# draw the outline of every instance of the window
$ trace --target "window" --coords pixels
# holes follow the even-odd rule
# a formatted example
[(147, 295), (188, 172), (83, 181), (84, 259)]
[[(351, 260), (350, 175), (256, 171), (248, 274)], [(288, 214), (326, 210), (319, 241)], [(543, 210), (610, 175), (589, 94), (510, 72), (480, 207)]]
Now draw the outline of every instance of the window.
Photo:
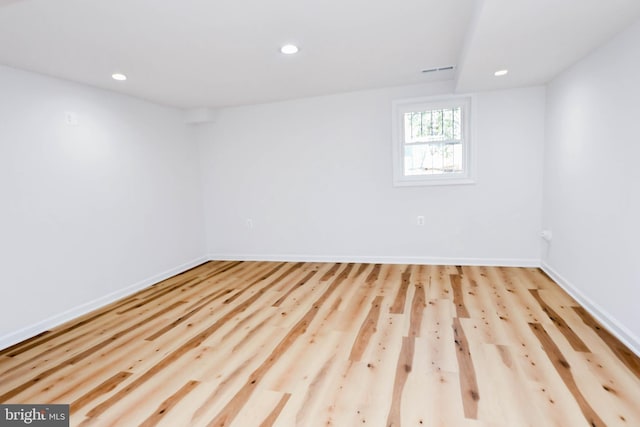
[(464, 184), (473, 183), (470, 120), (471, 98), (467, 97), (417, 99), (393, 101), (393, 148), (394, 186), (424, 185)]

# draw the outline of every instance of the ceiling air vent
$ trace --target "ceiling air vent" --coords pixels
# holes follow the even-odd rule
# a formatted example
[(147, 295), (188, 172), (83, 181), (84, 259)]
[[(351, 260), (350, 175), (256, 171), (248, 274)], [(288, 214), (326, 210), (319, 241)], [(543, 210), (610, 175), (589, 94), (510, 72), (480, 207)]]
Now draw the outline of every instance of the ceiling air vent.
[(434, 68), (426, 69), (421, 70), (422, 73), (429, 73), (445, 71), (453, 70), (456, 67), (453, 65), (449, 66), (438, 67)]

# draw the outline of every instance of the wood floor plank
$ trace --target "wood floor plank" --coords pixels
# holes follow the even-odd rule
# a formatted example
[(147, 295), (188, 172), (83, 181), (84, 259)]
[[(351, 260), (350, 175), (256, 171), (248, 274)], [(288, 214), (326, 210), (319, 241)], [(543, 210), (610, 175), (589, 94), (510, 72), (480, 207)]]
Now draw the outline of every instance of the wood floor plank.
[(403, 395), (405, 385), (412, 370), (415, 347), (415, 338), (403, 337), (402, 340), (402, 346), (399, 357), (395, 375), (395, 379), (390, 410), (387, 419), (386, 426), (401, 426), (402, 395)]
[[(249, 298), (236, 306), (210, 326), (203, 331), (196, 335), (182, 346), (172, 352), (160, 362), (148, 370), (116, 395), (92, 409), (87, 415), (90, 417), (97, 417), (111, 406), (144, 383), (152, 379), (154, 375), (168, 366), (190, 351), (201, 345), (206, 339), (217, 331), (233, 318), (237, 314), (245, 310), (257, 300), (270, 288), (276, 285), (278, 281), (274, 281), (262, 288)], [(282, 278), (297, 269), (300, 266), (297, 264), (279, 277)]]
[[(483, 406), (490, 400), (493, 407), (498, 406), (506, 425), (516, 427), (526, 427), (534, 425), (534, 421), (539, 417), (539, 412), (528, 396), (522, 392), (523, 387), (526, 387), (527, 379), (517, 363), (511, 346), (487, 344), (481, 344), (481, 350), (484, 354), (480, 365), (484, 368), (480, 371), (489, 379), (479, 379), (480, 385), (484, 381), (491, 384), (490, 389), (482, 393), (486, 396), (490, 396), (494, 398), (482, 400)], [(508, 405), (502, 404), (509, 401)]]
[(292, 394), (286, 393), (282, 397), (278, 403), (265, 419), (260, 423), (260, 427), (269, 427), (273, 426)]
[(329, 355), (326, 360), (319, 370), (313, 374), (308, 385), (301, 394), (302, 401), (296, 412), (295, 421), (296, 425), (312, 425), (314, 421), (319, 418), (318, 412), (322, 410), (322, 403), (328, 394), (327, 389), (332, 380), (337, 377), (337, 371), (342, 368), (341, 364), (336, 361), (335, 355)]
[(200, 382), (192, 380), (188, 382), (181, 388), (167, 399), (161, 403), (153, 414), (140, 424), (140, 427), (151, 427), (157, 425), (161, 421), (168, 411), (169, 411), (175, 406), (193, 389), (200, 384)]
[[(34, 396), (38, 396), (45, 401), (72, 401), (79, 397), (79, 390), (95, 384), (95, 378), (100, 377), (115, 370), (135, 373), (135, 364), (131, 362), (126, 353), (130, 351), (139, 355), (140, 360), (144, 360), (152, 350), (147, 342), (141, 338), (160, 326), (164, 319), (156, 318), (150, 322), (146, 322), (122, 337), (88, 357), (63, 367), (54, 374), (41, 381), (37, 386), (28, 389), (20, 394), (20, 399), (28, 401)], [(97, 377), (87, 377), (83, 372), (89, 368)]]
[(595, 354), (576, 354), (577, 358), (581, 359), (581, 363), (572, 362), (574, 366), (586, 366), (596, 380), (592, 382), (592, 387), (601, 388), (600, 399), (594, 400), (597, 404), (601, 402), (608, 410), (609, 419), (603, 417), (608, 424), (613, 425), (618, 422), (624, 422), (631, 426), (640, 426), (640, 414), (637, 410), (638, 400), (637, 395), (629, 394), (628, 391), (635, 389), (635, 377), (628, 374), (624, 365), (620, 365), (608, 363), (608, 357)]
[[(138, 302), (140, 297), (146, 293), (149, 289), (159, 289), (164, 290), (169, 286), (165, 285), (171, 283), (171, 289), (174, 289), (193, 279), (196, 275), (196, 270), (192, 269), (171, 278), (161, 284), (151, 287), (126, 299), (112, 303), (103, 308), (96, 311), (80, 317), (74, 321), (72, 321), (58, 327), (56, 331), (46, 331), (30, 339), (0, 351), (0, 355), (5, 355), (13, 357), (19, 354), (23, 354), (29, 350), (37, 347), (41, 348), (44, 344), (61, 336), (68, 336), (70, 332), (88, 325), (95, 324), (97, 320), (120, 310), (124, 307), (131, 309), (137, 309), (156, 298), (148, 298), (145, 303)], [(200, 266), (200, 268), (206, 268), (207, 264), (215, 264), (213, 263), (208, 263)], [(176, 279), (181, 279), (176, 284)]]
[(316, 273), (316, 271), (310, 271), (307, 275), (300, 280), (283, 295), (272, 305), (275, 307), (279, 307), (285, 299), (294, 292), (300, 287), (306, 284)]
[(93, 389), (71, 403), (70, 407), (73, 412), (77, 412), (86, 405), (93, 401), (97, 398), (113, 390), (122, 382), (133, 374), (130, 372), (119, 372), (112, 377), (106, 380)]
[(469, 318), (469, 314), (466, 307), (464, 303), (464, 299), (462, 286), (461, 275), (456, 274), (449, 276), (453, 293), (453, 301), (456, 307), (457, 313), (457, 318)]
[[(43, 342), (42, 345), (25, 347), (15, 359), (16, 363), (7, 364), (7, 368), (11, 369), (11, 373), (4, 372), (0, 373), (6, 381), (16, 374), (24, 375), (23, 371), (37, 369), (42, 367), (39, 361), (44, 352), (51, 359), (56, 359), (62, 356), (66, 357), (71, 352), (76, 352), (80, 349), (90, 347), (86, 343), (91, 343), (95, 338), (108, 333), (114, 329), (120, 328), (130, 321), (135, 321), (135, 317), (140, 316), (149, 309), (145, 306), (135, 305), (139, 308), (133, 309), (126, 313), (114, 315), (113, 310), (118, 307), (126, 306), (131, 303), (139, 301), (141, 295), (148, 293), (146, 289), (119, 303), (117, 302), (93, 314), (89, 314), (81, 317), (78, 322), (80, 327), (74, 328), (72, 324), (62, 325), (49, 342)], [(176, 295), (171, 295), (155, 301), (156, 307), (160, 307), (166, 301), (171, 304)], [(217, 265), (214, 263), (207, 263), (202, 266), (203, 271), (207, 271), (210, 265)], [(159, 284), (148, 289), (165, 288), (164, 284)], [(189, 293), (181, 293), (183, 299), (188, 297)], [(197, 289), (190, 295), (198, 295)], [(174, 282), (169, 278), (168, 283), (172, 284)], [(111, 314), (104, 317), (99, 314)], [(191, 274), (195, 276), (195, 272), (190, 270)], [(87, 318), (91, 322), (86, 322)], [(184, 274), (176, 277), (182, 277)]]
[(576, 384), (574, 376), (571, 370), (571, 367), (544, 328), (539, 324), (530, 324), (531, 329), (540, 341), (545, 352), (549, 355), (549, 359), (562, 379), (580, 407), (584, 416), (590, 425), (594, 427), (600, 427), (606, 425), (599, 416), (593, 409)]
[(373, 268), (367, 277), (365, 281), (366, 285), (370, 285), (376, 281), (377, 281), (380, 273), (381, 268), (381, 264), (375, 264)]
[(408, 289), (410, 284), (411, 276), (411, 272), (412, 266), (407, 266), (405, 270), (402, 272), (400, 285), (393, 303), (389, 311), (394, 314), (400, 314), (404, 313), (404, 309), (406, 301), (406, 297)]
[(131, 331), (146, 323), (154, 318), (183, 304), (185, 301), (178, 301), (168, 307), (147, 317), (138, 323), (116, 333), (86, 350), (70, 358), (63, 361), (59, 364), (42, 372), (19, 386), (0, 395), (0, 402), (4, 402), (25, 390), (37, 384), (46, 378), (66, 367), (70, 365), (74, 365), (80, 361), (113, 343)]
[(285, 337), (280, 342), (259, 367), (255, 370), (251, 374), (244, 385), (225, 406), (207, 425), (208, 427), (217, 426), (224, 426), (230, 424), (248, 399), (253, 393), (257, 385), (263, 378), (269, 369), (274, 365), (277, 360), (306, 330), (311, 322), (317, 314), (321, 305), (336, 289), (348, 276), (354, 265), (349, 264), (336, 278), (319, 299), (314, 302), (308, 312), (302, 317)]
[(567, 340), (576, 351), (585, 352), (590, 352), (589, 348), (586, 345), (568, 325), (566, 321), (548, 304), (544, 300), (540, 294), (540, 291), (536, 290), (530, 290), (530, 292), (538, 302), (551, 321), (555, 324), (556, 328), (564, 335)]
[(364, 352), (369, 344), (371, 338), (376, 331), (379, 319), (383, 297), (378, 295), (371, 304), (371, 308), (360, 329), (353, 345), (349, 360), (354, 361), (360, 361)]
[(477, 419), (478, 403), (480, 396), (476, 378), (474, 363), (466, 336), (459, 318), (453, 318), (453, 326), (457, 351), (456, 353), (459, 366), (459, 372), (458, 372), (464, 410), (464, 414), (466, 418)]
[(640, 426), (640, 360), (538, 268), (343, 263), (211, 261), (0, 352), (0, 403), (69, 403), (72, 425), (93, 426), (129, 425), (190, 426), (416, 426), (452, 427)]
[(636, 377), (640, 379), (640, 359), (634, 354), (608, 331), (601, 326), (583, 307), (573, 307), (574, 311), (578, 314), (585, 324), (591, 328), (602, 340), (607, 346), (618, 358)]

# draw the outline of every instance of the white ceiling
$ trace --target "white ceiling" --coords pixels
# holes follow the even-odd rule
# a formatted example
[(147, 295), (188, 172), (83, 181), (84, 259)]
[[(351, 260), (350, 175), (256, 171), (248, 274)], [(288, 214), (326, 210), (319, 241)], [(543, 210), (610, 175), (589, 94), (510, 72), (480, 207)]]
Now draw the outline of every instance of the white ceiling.
[[(457, 90), (463, 92), (487, 90), (543, 84), (627, 27), (640, 17), (640, 0), (485, 0), (474, 20), (474, 27), (471, 31), (465, 47), (465, 54), (461, 57), (457, 82)], [(509, 69), (509, 74), (499, 80), (492, 74), (503, 67)]]
[[(543, 83), (640, 17), (640, 0), (231, 0), (0, 0), (0, 64), (72, 80), (182, 108), (215, 107), (249, 104), (372, 88), (457, 78), (457, 90), (467, 92)], [(278, 48), (289, 41), (301, 46), (298, 55), (283, 56)], [(423, 69), (458, 64), (457, 72), (421, 73)], [(130, 77), (124, 84), (113, 81), (109, 76), (119, 70)], [(509, 75), (499, 80), (493, 76), (494, 70), (509, 67)]]

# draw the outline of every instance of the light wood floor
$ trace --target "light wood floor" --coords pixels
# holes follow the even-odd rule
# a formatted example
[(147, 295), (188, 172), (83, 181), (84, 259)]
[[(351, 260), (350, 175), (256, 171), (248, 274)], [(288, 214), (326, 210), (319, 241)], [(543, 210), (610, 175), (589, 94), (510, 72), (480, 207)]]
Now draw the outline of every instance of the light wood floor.
[(70, 403), (72, 425), (165, 426), (396, 426), (493, 427), (542, 426), (640, 426), (640, 360), (601, 327), (575, 302), (538, 269), (397, 265), (241, 262), (210, 262), (0, 353), (0, 403)]

